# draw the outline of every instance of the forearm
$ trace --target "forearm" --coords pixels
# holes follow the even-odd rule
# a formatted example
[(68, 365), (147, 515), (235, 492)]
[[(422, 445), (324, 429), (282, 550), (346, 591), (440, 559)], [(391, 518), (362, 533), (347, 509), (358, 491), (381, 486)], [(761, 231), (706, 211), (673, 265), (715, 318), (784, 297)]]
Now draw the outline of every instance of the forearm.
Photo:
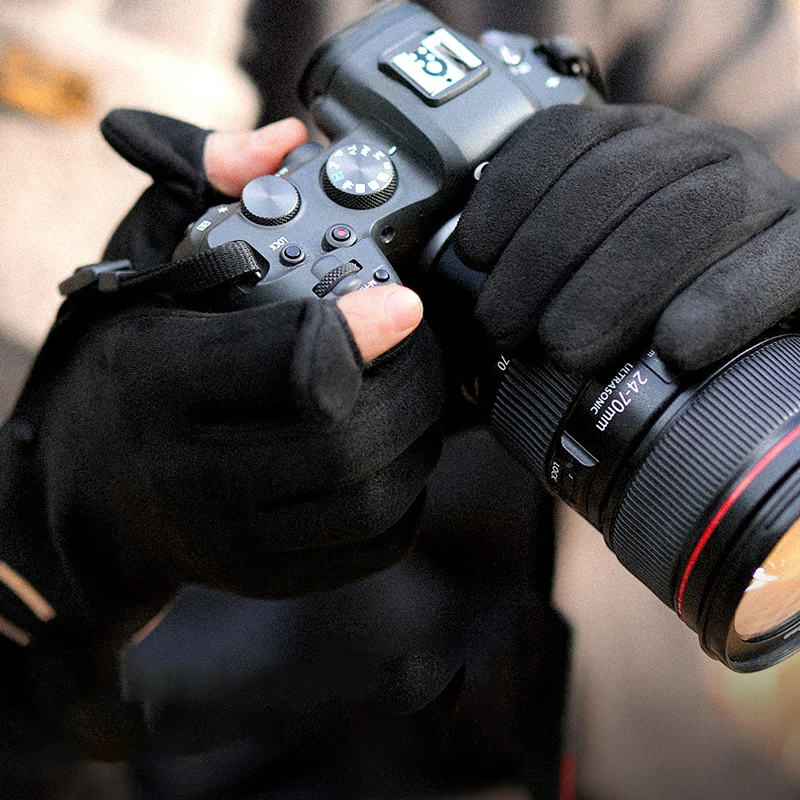
[[(57, 742), (56, 750), (111, 760), (126, 757), (143, 732), (139, 708), (122, 703), (118, 690), (118, 653), (127, 641), (164, 603), (161, 597), (142, 598), (129, 591), (111, 592), (109, 577), (116, 574), (116, 567), (88, 552), (82, 562), (69, 542), (57, 539), (51, 532), (40, 481), (31, 470), (31, 430), (20, 418), (13, 418), (0, 429), (0, 518), (4, 524), (0, 541), (0, 646), (3, 668), (0, 678), (0, 703), (8, 706), (2, 715), (5, 741), (12, 742), (23, 766), (47, 743)], [(6, 763), (14, 773), (13, 759)]]

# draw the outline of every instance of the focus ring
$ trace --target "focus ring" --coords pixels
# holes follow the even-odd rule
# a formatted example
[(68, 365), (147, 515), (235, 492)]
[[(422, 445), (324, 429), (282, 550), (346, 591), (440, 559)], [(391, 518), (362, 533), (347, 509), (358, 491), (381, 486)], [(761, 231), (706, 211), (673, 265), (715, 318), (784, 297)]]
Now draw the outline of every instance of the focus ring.
[(682, 561), (695, 540), (687, 542), (687, 533), (692, 532), (699, 536), (719, 494), (749, 461), (748, 457), (771, 433), (800, 412), (800, 336), (788, 336), (770, 341), (754, 349), (722, 371), (700, 390), (666, 430), (660, 434), (640, 465), (622, 497), (612, 526), (610, 546), (623, 565), (650, 588), (663, 602), (672, 607)]

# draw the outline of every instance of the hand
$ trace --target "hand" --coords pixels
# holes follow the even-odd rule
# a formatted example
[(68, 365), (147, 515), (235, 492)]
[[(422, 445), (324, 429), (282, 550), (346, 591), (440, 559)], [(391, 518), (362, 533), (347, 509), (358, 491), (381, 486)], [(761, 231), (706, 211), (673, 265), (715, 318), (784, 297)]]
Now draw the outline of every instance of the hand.
[[(105, 555), (103, 589), (119, 578), (134, 593), (164, 592), (182, 582), (198, 582), (257, 596), (280, 597), (336, 586), (394, 563), (410, 546), (420, 514), (422, 490), (439, 452), (437, 420), (441, 397), (437, 349), (427, 329), (420, 329), (372, 367), (369, 363), (416, 329), (422, 314), (418, 297), (400, 286), (344, 298), (340, 307), (313, 298), (222, 314), (192, 312), (153, 297), (124, 305), (79, 295), (66, 303), (14, 417), (18, 429), (31, 430), (29, 446), (47, 487), (42, 503), (52, 535), (63, 541), (67, 557), (81, 561), (87, 552)], [(274, 167), (305, 135), (297, 121), (284, 122), (253, 135), (211, 135), (174, 120), (138, 112), (118, 112), (104, 122), (104, 133), (134, 164), (147, 169), (156, 179), (112, 239), (109, 256), (165, 262), (177, 242), (164, 232), (178, 232), (222, 189), (232, 192), (266, 167)], [(216, 183), (208, 182), (203, 162)]]
[[(156, 296), (104, 300), (83, 291), (65, 301), (10, 420), (0, 428), (0, 515), (4, 521), (0, 557), (47, 601), (48, 614), (36, 617), (18, 602), (3, 606), (2, 616), (32, 636), (26, 689), (44, 718), (68, 731), (86, 755), (118, 760), (135, 748), (144, 732), (138, 710), (118, 698), (118, 649), (161, 608), (182, 582), (196, 582), (272, 599), (335, 587), (398, 562), (412, 545), (421, 515), (425, 484), (439, 453), (440, 364), (437, 347), (424, 324), (373, 364), (367, 362), (394, 345), (417, 326), (422, 311), (417, 297), (405, 289), (389, 287), (335, 304), (314, 298), (218, 315), (187, 310)], [(168, 261), (187, 224), (222, 196), (202, 169), (206, 131), (155, 115), (131, 112), (106, 120), (104, 131), (134, 163), (152, 173), (154, 181), (113, 236), (107, 257), (130, 258), (138, 267)], [(222, 187), (229, 191), (244, 176), (235, 157), (247, 153), (215, 136), (209, 158)], [(260, 155), (277, 163), (302, 135), (294, 122)]]
[[(129, 257), (140, 267), (168, 261), (186, 225), (223, 197), (239, 197), (245, 184), (256, 177), (276, 172), (287, 154), (307, 140), (307, 130), (299, 120), (291, 118), (267, 125), (253, 132), (210, 133), (174, 120), (141, 112), (119, 111), (109, 116), (103, 125), (105, 136), (133, 163), (161, 179), (146, 193), (114, 236), (106, 256), (111, 259)], [(372, 361), (408, 335), (422, 320), (422, 303), (412, 291), (404, 287), (386, 286), (345, 296), (338, 302), (365, 361)]]
[[(307, 132), (304, 125), (297, 119), (286, 119), (263, 127), (253, 132), (211, 133), (206, 140), (203, 155), (203, 165), (210, 184), (224, 194), (237, 198), (247, 182), (261, 175), (275, 173), (289, 152), (307, 140)], [(372, 361), (407, 336), (422, 321), (422, 305), (417, 295), (406, 287), (386, 286), (346, 295), (337, 301), (365, 361)]]
[(800, 183), (781, 171), (743, 132), (719, 124), (692, 119), (656, 106), (609, 106), (593, 108), (561, 105), (540, 112), (518, 130), (486, 169), (459, 223), (454, 242), (457, 254), (467, 265), (490, 273), (477, 305), (477, 318), (485, 336), (509, 354), (536, 347), (566, 371), (586, 374), (611, 365), (622, 355), (652, 343), (660, 355), (679, 369), (697, 369), (731, 353), (794, 310), (800, 301), (796, 263), (800, 234), (796, 209), (800, 200)]
[[(247, 182), (261, 175), (274, 173), (290, 151), (307, 141), (306, 127), (297, 119), (291, 118), (267, 125), (253, 132), (212, 133), (206, 138), (203, 154), (203, 165), (210, 184), (223, 194), (238, 198)], [(347, 295), (337, 301), (365, 361), (372, 361), (408, 335), (422, 320), (422, 305), (415, 293), (405, 287), (386, 286)]]

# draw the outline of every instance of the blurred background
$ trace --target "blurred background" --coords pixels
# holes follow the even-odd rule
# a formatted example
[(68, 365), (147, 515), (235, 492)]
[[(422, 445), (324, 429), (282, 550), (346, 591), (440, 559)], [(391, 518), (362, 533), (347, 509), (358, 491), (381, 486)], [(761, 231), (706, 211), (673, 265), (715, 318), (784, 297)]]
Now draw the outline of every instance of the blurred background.
[[(115, 155), (98, 134), (97, 123), (113, 107), (132, 106), (161, 111), (209, 128), (238, 129), (253, 126), (260, 115), (256, 92), (236, 63), (247, 42), (242, 32), (246, 0), (2, 0), (0, 15), (0, 181), (5, 200), (0, 206), (0, 419), (6, 416), (58, 306), (57, 284), (79, 265), (98, 261), (110, 232), (150, 180)], [(734, 800), (800, 797), (800, 662), (797, 658), (755, 676), (735, 676), (703, 655), (693, 634), (614, 561), (599, 535), (570, 511), (560, 511), (557, 601), (575, 630), (573, 713), (569, 723), (579, 750), (578, 779), (581, 796), (622, 800), (725, 797)], [(324, 23), (328, 30), (361, 11), (366, 2), (352, 0), (337, 4)], [(104, 797), (128, 796), (109, 787)]]

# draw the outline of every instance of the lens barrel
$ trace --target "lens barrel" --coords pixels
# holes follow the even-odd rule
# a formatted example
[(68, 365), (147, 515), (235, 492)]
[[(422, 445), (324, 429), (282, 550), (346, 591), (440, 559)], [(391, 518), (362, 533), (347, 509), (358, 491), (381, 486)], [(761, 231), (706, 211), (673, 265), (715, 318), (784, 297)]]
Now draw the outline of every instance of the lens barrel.
[[(502, 443), (550, 488), (602, 532), (619, 561), (697, 632), (704, 649), (733, 669), (745, 672), (768, 667), (800, 648), (800, 609), (790, 608), (797, 594), (789, 593), (780, 614), (755, 596), (747, 597), (748, 630), (742, 635), (733, 620), (757, 572), (800, 517), (800, 335), (781, 332), (767, 337), (691, 382), (674, 376), (652, 351), (597, 380), (580, 383), (550, 366), (500, 360), (491, 412), (491, 426)], [(791, 557), (798, 549), (783, 548)]]

